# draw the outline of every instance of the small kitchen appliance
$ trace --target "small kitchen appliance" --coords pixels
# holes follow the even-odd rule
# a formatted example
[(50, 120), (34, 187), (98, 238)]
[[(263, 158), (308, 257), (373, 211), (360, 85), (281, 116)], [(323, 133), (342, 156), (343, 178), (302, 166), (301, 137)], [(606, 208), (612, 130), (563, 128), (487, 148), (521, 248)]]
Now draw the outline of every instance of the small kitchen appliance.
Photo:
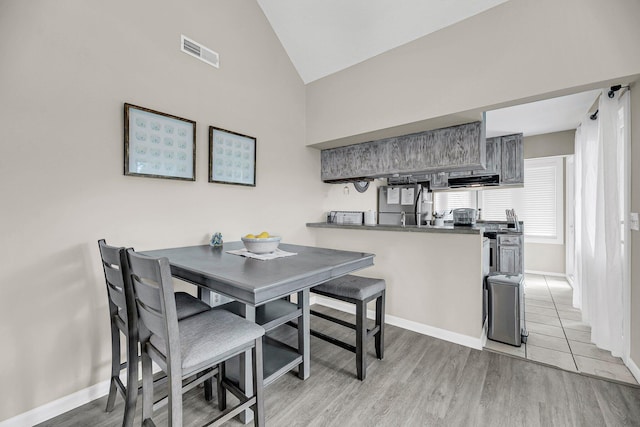
[(453, 210), (453, 226), (472, 226), (476, 224), (476, 220), (477, 216), (476, 209), (470, 208), (458, 208)]
[(344, 224), (349, 224), (362, 225), (364, 218), (364, 211), (330, 211), (327, 217), (327, 223)]

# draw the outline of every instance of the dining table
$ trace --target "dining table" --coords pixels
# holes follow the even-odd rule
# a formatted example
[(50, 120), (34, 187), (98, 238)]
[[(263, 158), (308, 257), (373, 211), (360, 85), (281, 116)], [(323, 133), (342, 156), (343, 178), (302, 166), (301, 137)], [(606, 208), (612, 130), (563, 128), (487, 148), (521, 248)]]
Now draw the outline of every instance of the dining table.
[[(268, 335), (264, 337), (264, 383), (266, 387), (284, 374), (297, 367), (298, 378), (306, 380), (310, 375), (310, 289), (328, 280), (348, 274), (373, 265), (374, 254), (284, 243), (277, 248), (295, 255), (266, 260), (251, 258), (228, 252), (244, 249), (243, 242), (226, 242), (221, 246), (202, 245), (151, 250), (146, 250), (140, 253), (152, 257), (165, 257), (169, 260), (172, 275), (176, 278), (198, 286), (198, 294), (205, 302), (212, 303), (212, 293), (223, 295), (233, 300), (223, 307), (263, 326), (268, 333), (286, 324), (297, 326), (297, 347), (291, 346)], [(251, 362), (251, 352), (246, 352), (238, 358), (236, 368), (228, 367), (227, 372), (236, 379), (242, 389), (252, 393)], [(241, 421), (247, 423), (252, 419), (252, 412), (248, 410), (239, 416)], [(291, 295), (295, 295), (295, 302), (291, 302)]]

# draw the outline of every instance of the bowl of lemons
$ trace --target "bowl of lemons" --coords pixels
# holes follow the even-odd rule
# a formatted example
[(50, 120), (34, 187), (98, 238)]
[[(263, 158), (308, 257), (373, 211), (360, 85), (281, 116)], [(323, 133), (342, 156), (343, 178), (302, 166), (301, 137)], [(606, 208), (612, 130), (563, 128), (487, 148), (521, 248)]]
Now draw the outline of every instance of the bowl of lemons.
[(277, 249), (281, 239), (281, 237), (277, 236), (271, 236), (268, 232), (264, 231), (256, 235), (252, 234), (248, 234), (240, 238), (241, 239), (247, 251), (257, 254), (264, 254), (273, 252)]

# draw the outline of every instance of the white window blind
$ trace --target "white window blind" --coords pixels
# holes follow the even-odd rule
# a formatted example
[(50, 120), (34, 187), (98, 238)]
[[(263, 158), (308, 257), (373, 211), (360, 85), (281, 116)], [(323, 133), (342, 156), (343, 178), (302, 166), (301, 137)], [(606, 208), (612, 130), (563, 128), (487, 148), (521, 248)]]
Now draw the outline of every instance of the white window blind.
[(506, 221), (506, 216), (505, 211), (508, 209), (514, 209), (519, 216), (522, 210), (524, 195), (524, 188), (507, 188), (505, 189), (491, 189), (483, 190), (482, 195), (482, 219), (490, 221)]
[(525, 236), (528, 242), (535, 243), (556, 243), (560, 244), (564, 242), (563, 212), (563, 194), (564, 188), (563, 173), (563, 157), (546, 157), (548, 158), (525, 159), (524, 188), (510, 188), (483, 190), (481, 199), (482, 215), (484, 220), (506, 221), (505, 209), (515, 209), (519, 220), (524, 221)]
[[(449, 211), (456, 208), (482, 208), (482, 219), (490, 221), (506, 221), (505, 209), (515, 209), (519, 220), (524, 222), (524, 226), (526, 241), (532, 243), (555, 243), (562, 244), (564, 240), (564, 219), (563, 200), (564, 184), (563, 157), (547, 157), (546, 158), (524, 159), (524, 186), (520, 188), (505, 188), (493, 189), (434, 192), (434, 211)], [(478, 197), (478, 205), (476, 205), (476, 193)], [(449, 214), (445, 219), (452, 219)]]
[[(476, 191), (448, 191), (444, 192), (434, 192), (434, 211), (444, 211), (448, 212), (457, 208), (476, 208)], [(451, 219), (452, 215), (450, 214), (444, 217), (446, 219)]]
[(560, 207), (558, 202), (558, 188), (557, 165), (552, 162), (530, 162), (525, 165), (525, 196), (524, 215), (526, 222), (525, 230), (526, 234), (533, 237), (555, 239), (558, 237), (558, 224), (557, 217), (562, 215), (562, 211), (558, 212)]

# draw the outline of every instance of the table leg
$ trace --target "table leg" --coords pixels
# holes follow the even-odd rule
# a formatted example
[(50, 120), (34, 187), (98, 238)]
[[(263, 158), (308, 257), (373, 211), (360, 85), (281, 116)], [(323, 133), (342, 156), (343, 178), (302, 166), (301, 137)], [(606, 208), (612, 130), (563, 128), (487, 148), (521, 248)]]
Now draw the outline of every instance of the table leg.
[(298, 350), (302, 357), (302, 362), (299, 367), (298, 374), (299, 378), (306, 380), (310, 375), (310, 309), (309, 302), (310, 290), (306, 289), (297, 293), (297, 302), (298, 306), (302, 311), (302, 315), (298, 321)]
[(213, 292), (207, 289), (205, 289), (198, 285), (197, 290), (197, 297), (202, 301), (203, 301), (209, 305), (212, 306), (213, 300)]
[[(239, 356), (240, 358), (240, 388), (249, 395), (253, 394), (252, 362), (251, 350), (249, 350)], [(238, 415), (239, 420), (243, 423), (246, 424), (252, 421), (254, 417), (253, 410), (247, 409)], [(248, 320), (255, 322), (256, 318), (256, 308), (249, 305), (245, 305), (245, 309), (244, 317)]]

